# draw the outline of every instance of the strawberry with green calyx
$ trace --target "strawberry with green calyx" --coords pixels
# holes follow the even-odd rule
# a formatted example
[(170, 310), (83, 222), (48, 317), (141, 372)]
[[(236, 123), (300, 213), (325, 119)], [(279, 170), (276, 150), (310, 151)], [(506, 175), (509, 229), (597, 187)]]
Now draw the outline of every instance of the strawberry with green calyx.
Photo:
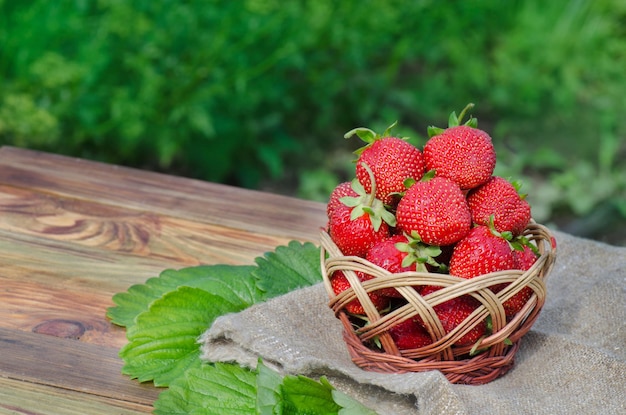
[(492, 226), (478, 225), (471, 229), (467, 236), (458, 242), (454, 248), (450, 261), (449, 273), (455, 276), (468, 279), (485, 274), (497, 271), (515, 269), (516, 263), (513, 253), (514, 247), (506, 238), (510, 238), (510, 234), (497, 232)]
[(452, 245), (466, 236), (471, 226), (471, 214), (464, 195), (457, 183), (447, 178), (438, 176), (428, 179), (429, 173), (425, 178), (413, 184), (406, 192), (398, 204), (396, 211), (397, 225), (400, 230), (409, 235), (416, 233), (425, 244), (437, 246)]
[(345, 139), (356, 135), (367, 144), (354, 152), (359, 156), (356, 162), (356, 176), (367, 191), (371, 193), (372, 183), (369, 173), (363, 166), (368, 165), (373, 172), (377, 188), (376, 197), (389, 206), (396, 206), (398, 199), (397, 194), (405, 190), (404, 181), (409, 178), (419, 180), (424, 172), (424, 161), (421, 151), (403, 138), (390, 136), (390, 130), (398, 123), (394, 123), (386, 129), (382, 136), (367, 128), (355, 128), (344, 135)]
[(401, 242), (396, 244), (396, 248), (401, 252), (406, 253), (402, 263), (403, 267), (411, 264), (415, 264), (415, 270), (419, 272), (431, 272), (446, 273), (448, 269), (445, 262), (438, 262), (437, 259), (441, 257), (444, 252), (440, 246), (425, 244), (418, 233), (414, 231), (410, 236), (404, 235), (406, 242)]
[[(337, 271), (331, 276), (330, 280), (334, 293), (337, 295), (351, 287), (351, 284), (343, 272)], [(386, 297), (376, 292), (371, 292), (367, 294), (378, 311), (382, 311), (389, 307), (389, 299)], [(365, 311), (362, 305), (358, 299), (349, 302), (344, 308), (347, 313), (358, 315), (365, 315)], [(365, 281), (374, 277), (367, 275), (363, 275), (358, 277), (360, 281)]]
[(472, 219), (475, 224), (487, 225), (493, 215), (495, 229), (501, 232), (507, 231), (511, 232), (514, 236), (520, 235), (525, 229), (531, 219), (531, 208), (526, 199), (526, 195), (518, 193), (521, 187), (521, 182), (511, 182), (499, 176), (492, 176), (486, 183), (470, 191), (467, 196), (467, 200), (472, 215)]
[(352, 187), (352, 182), (342, 182), (334, 188), (330, 195), (329, 200), (327, 204), (327, 216), (329, 220), (333, 212), (337, 206), (341, 203), (340, 198), (347, 196), (357, 197), (358, 195), (356, 191)]
[(492, 176), (496, 162), (496, 153), (490, 136), (484, 131), (477, 128), (477, 120), (472, 117), (462, 125), (461, 123), (466, 111), (472, 108), (474, 104), (468, 104), (458, 118), (453, 111), (449, 119), (449, 126), (445, 129), (434, 127), (428, 127), (429, 139), (423, 148), (423, 155), (427, 170), (435, 170), (438, 176), (446, 177), (457, 182), (463, 190), (472, 189), (486, 182)]
[[(392, 273), (398, 273), (411, 271), (428, 272), (436, 270), (440, 270), (444, 266), (438, 263), (434, 258), (441, 254), (441, 248), (434, 246), (429, 246), (424, 244), (417, 238), (410, 237), (404, 234), (399, 235), (393, 235), (388, 238), (373, 245), (367, 253), (366, 258), (368, 261)], [(404, 298), (395, 288), (385, 288), (380, 291), (382, 295), (394, 298)], [(363, 273), (358, 272), (359, 275)]]
[(353, 255), (364, 257), (373, 244), (387, 238), (390, 234), (390, 227), (396, 226), (396, 218), (391, 212), (387, 211), (382, 202), (374, 196), (376, 189), (376, 182), (372, 180), (373, 188), (371, 193), (367, 193), (359, 181), (355, 178), (352, 182), (352, 188), (357, 195), (356, 197), (346, 196), (340, 198), (340, 203), (335, 207), (329, 220), (328, 231), (331, 238), (345, 256)]

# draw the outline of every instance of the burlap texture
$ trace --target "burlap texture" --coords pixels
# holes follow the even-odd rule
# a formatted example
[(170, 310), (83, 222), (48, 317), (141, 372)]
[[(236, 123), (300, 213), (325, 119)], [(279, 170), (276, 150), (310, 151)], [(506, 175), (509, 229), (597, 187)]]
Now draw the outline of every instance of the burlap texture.
[(283, 373), (300, 374), (316, 377), (324, 375), (339, 389), (349, 394), (381, 414), (573, 414), (626, 414), (626, 248), (612, 246), (555, 232), (558, 243), (557, 263), (547, 281), (548, 294), (546, 303), (535, 325), (523, 339), (512, 370), (504, 376), (486, 385), (472, 386), (450, 384), (439, 372), (400, 374), (380, 374), (362, 370), (352, 363), (342, 338), (342, 326), (327, 306), (328, 296), (321, 284), (293, 292), (235, 314), (220, 317), (201, 338), (203, 359), (210, 361), (235, 361), (254, 368), (259, 357)]

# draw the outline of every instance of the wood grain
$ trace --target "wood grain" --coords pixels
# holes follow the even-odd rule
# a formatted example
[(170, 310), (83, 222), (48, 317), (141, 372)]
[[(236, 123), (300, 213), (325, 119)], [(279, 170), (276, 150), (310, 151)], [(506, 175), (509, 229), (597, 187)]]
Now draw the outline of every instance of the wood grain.
[(54, 387), (9, 379), (0, 378), (0, 415), (87, 415), (109, 415), (113, 414), (120, 415), (133, 415), (151, 413), (153, 409), (151, 405), (143, 405), (132, 402), (106, 398)]
[(50, 154), (2, 146), (0, 150), (0, 175), (4, 184), (19, 188), (32, 189), (43, 193), (83, 199), (156, 213), (187, 218), (195, 221), (286, 238), (311, 241), (317, 241), (319, 227), (326, 224), (325, 208), (323, 204), (294, 198), (139, 170)]
[(149, 384), (141, 384), (131, 380), (121, 374), (122, 363), (118, 356), (116, 348), (104, 347), (48, 336), (9, 330), (0, 328), (0, 379), (11, 379), (13, 387), (21, 390), (27, 395), (38, 388), (29, 387), (25, 383), (57, 388), (61, 391), (78, 391), (89, 396), (89, 400), (82, 396), (81, 400), (92, 402), (108, 402), (118, 407), (132, 407), (144, 410), (149, 409), (161, 390), (153, 387)]
[(0, 414), (110, 414), (149, 413), (160, 390), (134, 381), (121, 374), (122, 362), (117, 355), (119, 348), (126, 344), (125, 330), (110, 323), (105, 314), (108, 307), (113, 306), (112, 296), (165, 271), (203, 264), (252, 264), (255, 258), (293, 240), (317, 242), (318, 230), (326, 221), (324, 204), (243, 189), (10, 147), (1, 147), (0, 152)]

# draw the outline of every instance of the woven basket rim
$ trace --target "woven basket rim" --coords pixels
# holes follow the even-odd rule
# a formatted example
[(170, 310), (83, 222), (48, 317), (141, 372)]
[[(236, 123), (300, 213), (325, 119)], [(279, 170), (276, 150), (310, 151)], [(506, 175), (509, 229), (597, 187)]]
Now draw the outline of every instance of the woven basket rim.
[[(525, 271), (519, 270), (499, 271), (469, 279), (465, 279), (446, 274), (439, 274), (413, 271), (394, 274), (362, 258), (343, 255), (325, 230), (320, 231), (320, 263), (325, 287), (329, 297), (329, 306), (343, 323), (345, 341), (355, 364), (367, 370), (396, 373), (410, 371), (441, 370), (452, 383), (485, 383), (505, 373), (513, 363), (513, 357), (519, 346), (520, 339), (528, 332), (538, 316), (545, 302), (546, 294), (545, 281), (556, 261), (556, 244), (553, 236), (547, 227), (532, 220), (522, 234), (535, 244), (540, 255), (531, 268)], [(420, 315), (435, 342), (422, 348), (409, 350), (399, 350), (387, 330), (395, 324)], [(447, 335), (432, 307), (462, 295), (471, 295), (482, 304), (462, 323)], [(367, 294), (384, 288), (394, 288), (404, 296), (406, 304), (386, 314), (379, 313)], [(489, 315), (492, 323), (492, 334), (483, 338), (477, 345), (460, 347), (453, 344)], [(533, 294), (521, 311), (507, 321), (502, 303), (527, 286), (533, 290)], [(356, 299), (360, 301), (369, 322), (365, 326), (355, 330), (344, 306)], [(352, 287), (335, 296), (329, 277), (336, 271), (342, 271)], [(439, 290), (422, 297), (411, 286), (432, 285), (443, 287)], [(363, 344), (375, 338), (379, 340), (383, 351), (374, 350)], [(356, 271), (364, 272), (376, 278), (361, 282), (356, 275)], [(507, 287), (495, 293), (488, 287), (508, 282)], [(483, 353), (467, 358), (471, 349), (488, 349)]]

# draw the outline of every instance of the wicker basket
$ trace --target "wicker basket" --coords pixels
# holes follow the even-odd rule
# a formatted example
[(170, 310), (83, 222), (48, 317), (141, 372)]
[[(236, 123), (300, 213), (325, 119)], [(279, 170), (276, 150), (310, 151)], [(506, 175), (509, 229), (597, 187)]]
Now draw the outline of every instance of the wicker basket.
[[(496, 272), (469, 279), (464, 279), (445, 274), (410, 272), (393, 274), (359, 257), (344, 256), (325, 231), (321, 231), (321, 267), (325, 286), (330, 298), (329, 306), (344, 325), (344, 338), (354, 363), (364, 369), (379, 372), (398, 373), (440, 370), (450, 382), (462, 384), (483, 384), (491, 381), (506, 373), (512, 366), (522, 336), (527, 333), (538, 316), (546, 298), (545, 280), (553, 266), (556, 256), (556, 245), (553, 237), (547, 228), (532, 221), (524, 232), (525, 236), (536, 245), (541, 255), (528, 271), (513, 270)], [(447, 335), (432, 307), (467, 293), (480, 301), (481, 305), (462, 323)], [(388, 331), (394, 325), (419, 315), (429, 329), (433, 343), (422, 348), (407, 350), (399, 350)], [(396, 288), (406, 300), (405, 304), (382, 316), (366, 293), (390, 287)], [(478, 346), (457, 347), (452, 344), (484, 319), (491, 315), (492, 329), (491, 334), (483, 339)], [(526, 286), (530, 286), (534, 293), (520, 312), (507, 322), (502, 304)], [(344, 310), (345, 304), (358, 298), (364, 308), (368, 323), (355, 325), (354, 319)], [(335, 271), (343, 271), (352, 286), (338, 295), (334, 294), (329, 278)], [(422, 297), (412, 286), (431, 285), (444, 288)], [(361, 271), (377, 277), (360, 283), (354, 271)], [(511, 283), (495, 295), (488, 287), (504, 283)], [(473, 349), (485, 350), (477, 355), (469, 353)], [(377, 339), (378, 348), (370, 346), (373, 339)]]

